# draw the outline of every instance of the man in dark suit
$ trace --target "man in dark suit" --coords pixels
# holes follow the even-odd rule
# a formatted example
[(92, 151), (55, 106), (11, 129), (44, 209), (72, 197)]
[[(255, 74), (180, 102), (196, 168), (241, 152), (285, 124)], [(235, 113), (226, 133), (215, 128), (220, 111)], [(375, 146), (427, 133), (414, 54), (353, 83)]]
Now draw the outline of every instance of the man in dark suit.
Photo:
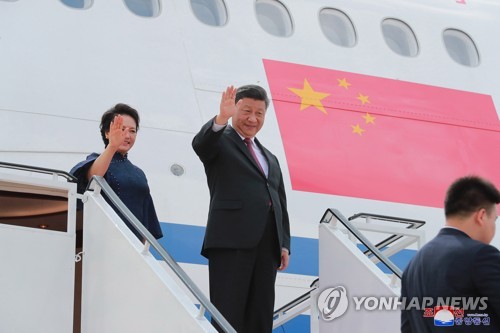
[[(228, 87), (222, 95), (219, 114), (204, 125), (191, 144), (204, 165), (210, 194), (209, 212), (202, 253), (209, 261), (210, 298), (212, 302), (238, 332), (266, 333), (272, 331), (275, 292), (274, 287), (277, 271), (285, 269), (288, 265), (290, 250), (290, 232), (283, 178), (277, 158), (262, 145), (255, 137), (263, 125), (269, 101), (265, 90), (259, 86), (247, 85), (237, 89), (232, 86)], [(232, 117), (232, 126), (227, 124)]]
[[(424, 333), (429, 332), (500, 332), (500, 253), (497, 248), (489, 245), (495, 233), (495, 222), (497, 218), (497, 208), (496, 204), (500, 203), (500, 194), (493, 184), (475, 175), (456, 180), (448, 189), (445, 201), (446, 224), (436, 237), (419, 250), (403, 273), (401, 295), (403, 304), (401, 318), (401, 332)], [(443, 305), (454, 307), (449, 309), (438, 307)]]

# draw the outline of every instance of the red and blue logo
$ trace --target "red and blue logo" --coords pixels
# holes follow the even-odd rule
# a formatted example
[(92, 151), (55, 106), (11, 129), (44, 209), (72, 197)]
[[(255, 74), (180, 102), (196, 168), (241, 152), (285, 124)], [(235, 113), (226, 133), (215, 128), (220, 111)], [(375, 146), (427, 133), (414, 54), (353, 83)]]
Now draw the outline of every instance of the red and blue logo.
[[(436, 306), (434, 309), (434, 325), (437, 326), (454, 326), (455, 320), (455, 315), (460, 311), (455, 311), (454, 307), (448, 306)], [(463, 310), (462, 312), (462, 318), (463, 316)], [(462, 310), (460, 309), (455, 309), (458, 310)]]

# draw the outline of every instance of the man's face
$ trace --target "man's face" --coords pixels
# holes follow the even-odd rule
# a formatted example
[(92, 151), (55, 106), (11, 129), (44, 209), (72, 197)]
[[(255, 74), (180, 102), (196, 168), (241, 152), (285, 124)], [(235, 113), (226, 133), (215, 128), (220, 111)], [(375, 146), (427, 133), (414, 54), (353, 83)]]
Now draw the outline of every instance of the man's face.
[(252, 138), (256, 136), (256, 135), (262, 127), (264, 123), (266, 111), (266, 106), (264, 101), (247, 98), (243, 98), (237, 102), (236, 107), (236, 111), (232, 118), (232, 126), (236, 129), (238, 133), (246, 138)]

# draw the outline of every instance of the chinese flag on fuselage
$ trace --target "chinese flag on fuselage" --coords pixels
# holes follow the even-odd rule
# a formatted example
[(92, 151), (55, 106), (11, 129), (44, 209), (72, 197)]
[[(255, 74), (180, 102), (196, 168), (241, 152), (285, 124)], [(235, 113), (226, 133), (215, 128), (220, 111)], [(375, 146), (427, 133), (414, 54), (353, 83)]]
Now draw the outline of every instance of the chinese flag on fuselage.
[(446, 190), (457, 177), (473, 174), (485, 177), (500, 186), (500, 158), (495, 149), (500, 145), (500, 125), (492, 99), (487, 95), (340, 71), (269, 60), (263, 60), (289, 168), (293, 190), (304, 191), (436, 207), (442, 207)]

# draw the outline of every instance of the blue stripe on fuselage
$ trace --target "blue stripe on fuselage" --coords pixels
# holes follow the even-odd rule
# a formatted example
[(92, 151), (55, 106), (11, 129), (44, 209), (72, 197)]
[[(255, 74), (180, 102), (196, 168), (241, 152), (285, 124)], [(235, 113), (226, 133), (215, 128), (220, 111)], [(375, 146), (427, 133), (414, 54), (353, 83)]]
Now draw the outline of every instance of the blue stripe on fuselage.
[[(176, 261), (182, 263), (198, 264), (207, 265), (207, 260), (200, 253), (201, 248), (205, 231), (205, 227), (172, 223), (161, 223), (162, 230), (164, 237), (158, 241)], [(285, 272), (287, 273), (314, 276), (318, 276), (318, 269), (319, 265), (318, 258), (318, 239), (301, 237), (292, 237), (291, 244), (292, 250), (292, 254), (289, 265)], [(391, 257), (392, 261), (403, 270), (411, 258), (415, 254), (415, 250), (403, 250)], [(385, 273), (389, 272), (387, 268), (379, 266)], [(155, 254), (155, 257), (159, 258), (159, 256)]]

